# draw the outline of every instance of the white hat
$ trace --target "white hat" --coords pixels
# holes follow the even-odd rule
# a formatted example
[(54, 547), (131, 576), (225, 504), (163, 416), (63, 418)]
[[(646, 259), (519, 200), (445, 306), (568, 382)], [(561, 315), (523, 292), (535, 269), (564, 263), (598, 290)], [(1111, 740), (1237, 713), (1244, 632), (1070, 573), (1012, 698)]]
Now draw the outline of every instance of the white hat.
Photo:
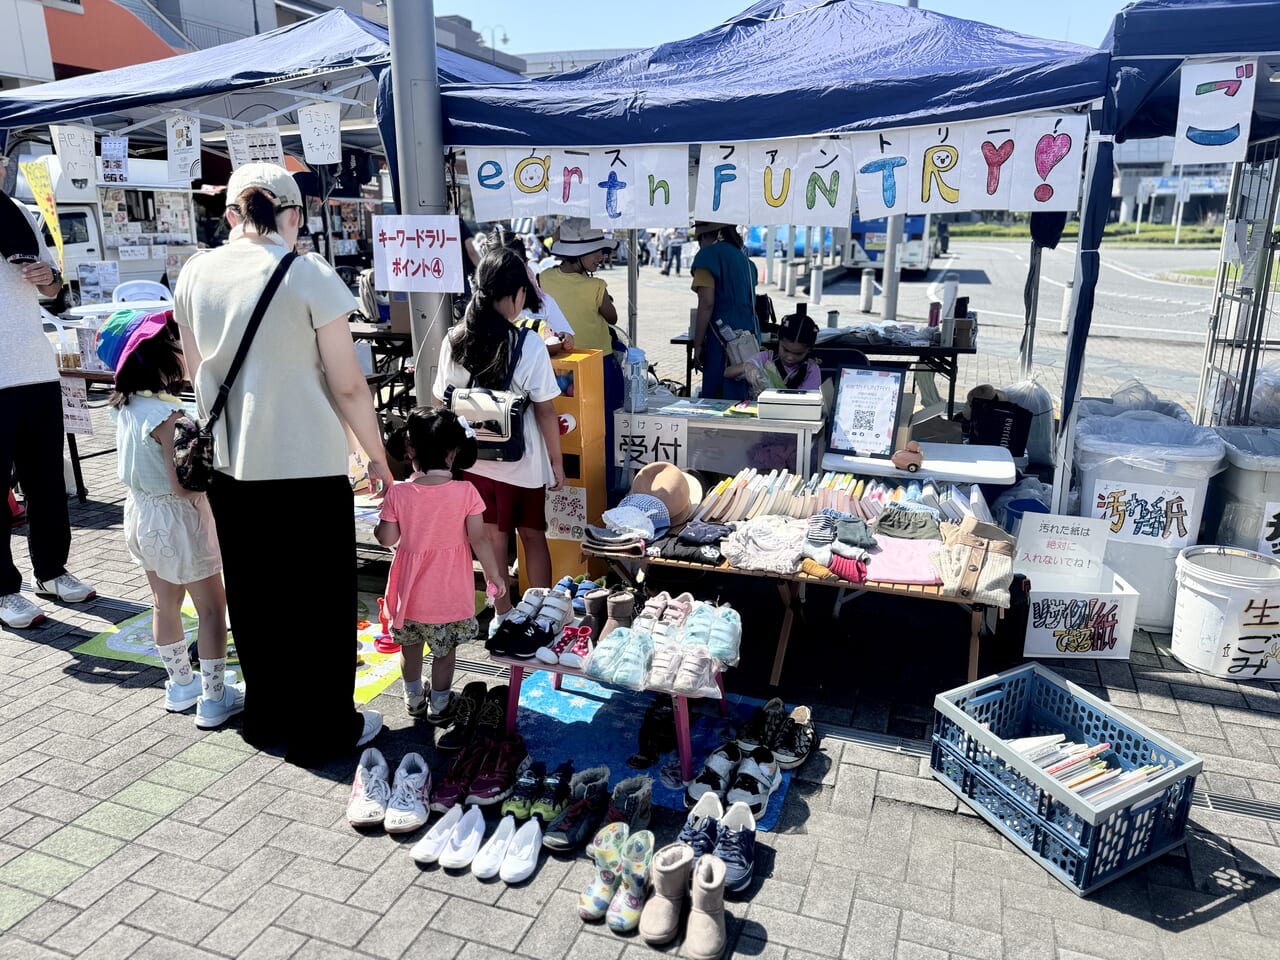
[(578, 257), (600, 250), (616, 250), (617, 241), (604, 238), (603, 231), (592, 228), (587, 218), (566, 218), (560, 226), (558, 237), (551, 246), (551, 253), (556, 256)]
[(300, 190), (292, 175), (282, 166), (267, 162), (251, 162), (238, 167), (232, 174), (227, 185), (228, 202), (236, 203), (245, 190), (251, 187), (259, 187), (274, 195), (276, 199), (276, 210), (292, 206), (302, 206), (303, 202)]

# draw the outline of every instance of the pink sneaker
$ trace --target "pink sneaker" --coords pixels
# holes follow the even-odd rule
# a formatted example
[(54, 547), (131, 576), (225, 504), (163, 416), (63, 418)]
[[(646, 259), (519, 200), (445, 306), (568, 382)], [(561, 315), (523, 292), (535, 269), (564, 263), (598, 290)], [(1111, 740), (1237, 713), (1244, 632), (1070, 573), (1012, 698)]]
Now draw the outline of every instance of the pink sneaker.
[(592, 648), (590, 629), (580, 628), (580, 632), (575, 637), (571, 645), (561, 652), (559, 659), (560, 665), (574, 669), (582, 670), (586, 668)]
[(558, 663), (562, 654), (571, 647), (577, 638), (579, 632), (584, 629), (590, 634), (590, 628), (581, 628), (573, 626), (566, 626), (558, 637), (550, 643), (538, 648), (535, 652), (535, 656), (540, 662), (550, 665), (554, 665)]

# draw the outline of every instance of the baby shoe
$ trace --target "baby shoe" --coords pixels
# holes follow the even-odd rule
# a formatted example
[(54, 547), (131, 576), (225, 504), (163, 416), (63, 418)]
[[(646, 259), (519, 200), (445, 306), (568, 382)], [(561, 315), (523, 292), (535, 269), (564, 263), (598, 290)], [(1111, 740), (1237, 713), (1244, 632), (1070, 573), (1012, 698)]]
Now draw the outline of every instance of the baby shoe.
[(687, 696), (705, 697), (714, 695), (718, 696), (719, 690), (715, 680), (715, 665), (706, 646), (688, 646), (683, 648), (683, 654), (673, 687), (676, 693)]
[(489, 652), (499, 655), (505, 655), (512, 641), (538, 613), (546, 596), (550, 591), (545, 588), (531, 588), (526, 591), (521, 600), (506, 616), (499, 624), (487, 641), (486, 646)]
[(677, 629), (683, 626), (687, 618), (693, 609), (696, 602), (691, 593), (685, 592), (673, 599), (669, 599), (660, 619), (662, 623), (668, 624)]
[(668, 691), (673, 690), (680, 667), (684, 649), (680, 644), (668, 642), (655, 643), (653, 660), (650, 668), (648, 687)]
[(594, 874), (579, 898), (579, 914), (585, 921), (598, 921), (604, 917), (621, 880), (620, 870), (623, 846), (629, 835), (629, 826), (623, 822), (615, 822), (601, 828), (586, 849), (588, 856), (593, 859), (595, 866)]

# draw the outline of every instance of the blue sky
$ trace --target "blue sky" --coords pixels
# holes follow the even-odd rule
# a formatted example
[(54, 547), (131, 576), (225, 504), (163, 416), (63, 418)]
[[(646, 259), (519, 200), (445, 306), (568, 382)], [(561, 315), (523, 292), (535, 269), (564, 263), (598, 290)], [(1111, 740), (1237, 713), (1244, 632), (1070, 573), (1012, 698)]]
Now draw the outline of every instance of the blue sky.
[[(489, 42), (490, 30), (499, 50), (515, 54), (542, 51), (652, 46), (698, 33), (749, 7), (752, 0), (644, 0), (620, 3), (536, 4), (523, 0), (435, 0), (436, 15), (459, 14), (468, 18)], [(1057, 3), (1044, 0), (920, 0), (919, 6), (952, 16), (981, 21), (1027, 34), (1096, 46), (1101, 42), (1115, 14), (1125, 5), (1126, 0), (1069, 0)], [(504, 32), (510, 41), (504, 46), (500, 41)]]

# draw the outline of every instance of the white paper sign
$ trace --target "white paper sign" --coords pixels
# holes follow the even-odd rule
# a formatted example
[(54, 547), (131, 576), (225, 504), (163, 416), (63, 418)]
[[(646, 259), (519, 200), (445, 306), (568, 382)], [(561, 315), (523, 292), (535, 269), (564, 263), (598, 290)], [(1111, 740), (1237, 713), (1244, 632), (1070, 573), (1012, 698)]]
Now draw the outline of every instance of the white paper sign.
[(908, 195), (906, 213), (911, 214), (952, 212), (968, 208), (962, 202), (962, 181), (961, 164), (965, 133), (963, 124), (943, 125), (914, 128), (908, 134), (909, 147), (907, 173)]
[(118, 249), (118, 258), (122, 261), (145, 260), (150, 259), (152, 255), (150, 245), (121, 245)]
[(591, 150), (589, 161), (589, 175), (590, 225), (600, 229), (625, 229), (640, 227), (637, 217), (640, 172), (636, 165), (638, 148), (627, 147)]
[(112, 184), (124, 184), (128, 182), (128, 137), (103, 137), (101, 143), (102, 182)]
[(226, 140), (233, 170), (249, 162), (268, 162), (283, 166), (284, 162), (282, 145), (278, 129), (274, 127), (255, 129), (227, 130)]
[(77, 273), (81, 303), (86, 305), (108, 302), (115, 288), (119, 283), (119, 263), (115, 261), (83, 261), (77, 264)]
[(964, 141), (962, 149), (960, 177), (962, 195), (968, 209), (985, 209), (1008, 210), (1014, 158), (1021, 162), (1023, 150), (1019, 148), (1016, 138), (1015, 123), (1010, 117), (987, 121), (976, 121), (964, 125)]
[(697, 219), (736, 224), (749, 223), (749, 160), (747, 144), (701, 144), (694, 214)]
[(633, 148), (637, 194), (635, 208), (636, 225), (640, 227), (686, 227), (689, 222), (689, 167), (687, 146)]
[(584, 150), (551, 150), (552, 192), (548, 199), (551, 212), (564, 216), (589, 217), (591, 206), (588, 182), (589, 174), (589, 152)]
[(902, 371), (859, 368), (843, 368), (838, 383), (830, 447), (834, 451), (862, 456), (889, 456), (893, 451), (902, 391)]
[(92, 127), (77, 125), (50, 125), (49, 129), (52, 137), (55, 152), (59, 160), (63, 177), (78, 191), (94, 187), (96, 180), (95, 157), (95, 139)]
[(1261, 526), (1258, 535), (1256, 551), (1266, 556), (1280, 557), (1280, 502), (1268, 501), (1265, 505)]
[(507, 149), (505, 161), (509, 177), (508, 191), (511, 198), (512, 217), (534, 217), (546, 215), (551, 209), (550, 202), (552, 182), (552, 152), (548, 149), (540, 148)]
[(1109, 530), (1109, 523), (1104, 519), (1028, 513), (1024, 515), (1019, 531), (1014, 569), (1031, 577), (1034, 586), (1037, 575), (1070, 576), (1092, 583), (1099, 575), (1105, 553)]
[(587, 493), (586, 488), (566, 482), (559, 491), (546, 491), (546, 512), (547, 526), (546, 535), (549, 539), (566, 540), (580, 542), (585, 535), (585, 526), (588, 520), (587, 511)]
[(1075, 211), (1078, 205), (1082, 166), (1088, 121), (1084, 115), (1021, 117), (1015, 123), (1017, 145), (1012, 163), (1012, 181), (1010, 186), (1009, 209), (1024, 211)]
[(173, 183), (188, 182), (201, 177), (200, 142), (201, 129), (199, 119), (189, 114), (179, 113), (166, 118), (166, 133), (168, 152), (168, 180)]
[(1123, 482), (1119, 480), (1100, 479), (1095, 481), (1092, 497), (1081, 505), (1088, 516), (1105, 519), (1108, 523), (1109, 540), (1165, 547), (1184, 547), (1193, 543), (1197, 532), (1189, 521), (1196, 508), (1196, 488)]
[(86, 381), (76, 378), (60, 377), (63, 407), (64, 433), (84, 435), (93, 433), (91, 414), (88, 406)]
[(326, 102), (300, 107), (298, 111), (299, 129), (306, 162), (312, 164), (335, 164), (341, 162), (341, 136), (340, 132), (341, 104), (334, 102)]
[(798, 147), (795, 140), (753, 142), (747, 145), (748, 205), (748, 223), (769, 224), (789, 224), (794, 222), (792, 215), (794, 178)]
[(376, 289), (387, 291), (431, 292), (463, 292), (462, 246), (457, 215), (411, 215), (407, 216), (376, 216), (372, 218), (375, 281)]
[(908, 188), (907, 175), (909, 136), (906, 130), (856, 134), (850, 138), (853, 150), (859, 217), (863, 220), (877, 219), (893, 214), (905, 213)]
[(644, 413), (633, 414), (618, 410), (615, 415), (616, 464), (625, 469), (636, 469), (656, 461), (670, 462), (682, 467), (688, 466), (688, 418), (659, 416)]
[(848, 227), (852, 213), (855, 190), (853, 167), (853, 149), (850, 141), (833, 138), (817, 138), (798, 141), (790, 223), (800, 226)]
[(1172, 162), (1176, 164), (1224, 163), (1244, 161), (1248, 145), (1257, 78), (1257, 64), (1252, 58), (1214, 61), (1187, 62), (1181, 67), (1179, 104)]
[(483, 222), (506, 220), (513, 216), (512, 191), (509, 187), (510, 177), (507, 171), (507, 150), (500, 148), (481, 148), (469, 147), (466, 151), (467, 166), (474, 213), (477, 220)]

